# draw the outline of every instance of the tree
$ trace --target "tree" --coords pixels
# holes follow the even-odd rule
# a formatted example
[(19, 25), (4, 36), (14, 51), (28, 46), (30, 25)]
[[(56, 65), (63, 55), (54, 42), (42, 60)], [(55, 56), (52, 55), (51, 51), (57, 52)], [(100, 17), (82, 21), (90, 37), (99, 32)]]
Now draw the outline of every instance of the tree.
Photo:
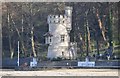
[(12, 39), (11, 41), (12, 37), (11, 39), (12, 32), (11, 34), (12, 30), (10, 23), (10, 12), (9, 14), (10, 10), (9, 12), (8, 7), (7, 5), (7, 20), (9, 31), (10, 35), (9, 33), (9, 41), (10, 53), (11, 54), (10, 57), (12, 60), (14, 53), (14, 49), (13, 51), (14, 48), (12, 46)]
[(86, 32), (86, 56), (88, 57), (89, 56), (90, 48), (90, 34), (88, 22), (87, 17), (87, 15), (89, 11), (89, 9), (85, 12), (86, 16), (85, 23), (86, 30), (85, 34)]

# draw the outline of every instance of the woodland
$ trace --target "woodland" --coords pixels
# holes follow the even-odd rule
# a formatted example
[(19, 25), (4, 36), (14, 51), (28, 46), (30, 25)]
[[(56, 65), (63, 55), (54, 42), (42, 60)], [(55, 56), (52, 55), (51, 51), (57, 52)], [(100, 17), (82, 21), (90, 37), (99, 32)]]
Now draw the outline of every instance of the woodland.
[(95, 54), (98, 55), (102, 54), (110, 47), (114, 48), (113, 49), (112, 53), (116, 54), (116, 55), (120, 54), (120, 48), (119, 50), (120, 44), (120, 31), (119, 33), (120, 25), (120, 17), (119, 19), (120, 13), (120, 3), (116, 2), (93, 2), (95, 3), (89, 2), (4, 2), (6, 3), (2, 3), (2, 54), (3, 58), (7, 58), (8, 57), (12, 59), (13, 58), (17, 57), (17, 52), (18, 40), (20, 43), (20, 57), (29, 57), (33, 56), (34, 57), (38, 57), (42, 59), (46, 58), (47, 50), (48, 45), (45, 45), (45, 41), (44, 34), (48, 31), (47, 16), (50, 14), (64, 14), (64, 7), (69, 6), (73, 7), (72, 18), (72, 29), (70, 33), (70, 41), (72, 42), (76, 42), (77, 44), (77, 50), (78, 58), (83, 58), (87, 55), (92, 57), (94, 53)]

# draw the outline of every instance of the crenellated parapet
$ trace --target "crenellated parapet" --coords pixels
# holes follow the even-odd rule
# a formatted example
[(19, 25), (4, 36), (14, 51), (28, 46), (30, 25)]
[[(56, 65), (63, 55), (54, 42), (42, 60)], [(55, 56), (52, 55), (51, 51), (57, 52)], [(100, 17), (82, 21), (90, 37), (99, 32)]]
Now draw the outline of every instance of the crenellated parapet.
[(52, 23), (59, 24), (63, 24), (67, 22), (68, 18), (66, 15), (49, 15), (47, 20), (48, 22), (48, 24), (54, 24)]

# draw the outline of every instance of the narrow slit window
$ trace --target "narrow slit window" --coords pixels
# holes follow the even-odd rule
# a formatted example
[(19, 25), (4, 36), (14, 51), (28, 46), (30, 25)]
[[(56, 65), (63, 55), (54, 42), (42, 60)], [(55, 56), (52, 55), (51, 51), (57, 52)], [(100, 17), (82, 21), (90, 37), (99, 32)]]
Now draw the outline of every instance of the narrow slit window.
[(65, 35), (61, 35), (61, 42), (64, 42), (65, 40)]
[(64, 52), (62, 52), (62, 57), (64, 57)]
[(51, 36), (50, 38), (50, 44), (52, 41)]

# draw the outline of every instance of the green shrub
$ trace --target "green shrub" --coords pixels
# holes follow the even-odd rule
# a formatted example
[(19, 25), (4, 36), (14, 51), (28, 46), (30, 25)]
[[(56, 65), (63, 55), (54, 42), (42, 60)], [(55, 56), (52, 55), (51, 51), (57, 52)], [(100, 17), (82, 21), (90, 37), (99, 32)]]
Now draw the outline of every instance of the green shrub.
[(60, 57), (56, 57), (58, 58), (54, 58), (50, 61), (61, 61), (63, 59)]

